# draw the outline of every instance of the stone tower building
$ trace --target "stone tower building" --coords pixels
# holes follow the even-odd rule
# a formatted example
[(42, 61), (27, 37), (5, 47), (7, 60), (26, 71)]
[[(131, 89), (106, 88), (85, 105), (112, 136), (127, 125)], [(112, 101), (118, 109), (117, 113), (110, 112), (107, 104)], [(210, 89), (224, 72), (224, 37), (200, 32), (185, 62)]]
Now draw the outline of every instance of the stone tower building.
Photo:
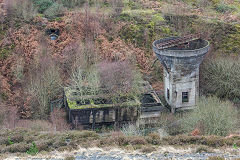
[[(182, 44), (176, 43), (180, 45), (170, 45), (176, 41), (181, 41), (181, 37), (169, 37), (171, 38), (166, 38), (158, 40), (153, 43), (153, 49), (164, 68), (164, 90), (165, 98), (167, 102), (171, 107), (172, 112), (179, 108), (187, 108), (195, 106), (199, 96), (199, 67), (203, 59), (205, 54), (209, 51), (209, 42), (205, 40), (201, 39), (197, 39), (188, 41)], [(164, 45), (167, 46), (169, 47), (164, 47)]]

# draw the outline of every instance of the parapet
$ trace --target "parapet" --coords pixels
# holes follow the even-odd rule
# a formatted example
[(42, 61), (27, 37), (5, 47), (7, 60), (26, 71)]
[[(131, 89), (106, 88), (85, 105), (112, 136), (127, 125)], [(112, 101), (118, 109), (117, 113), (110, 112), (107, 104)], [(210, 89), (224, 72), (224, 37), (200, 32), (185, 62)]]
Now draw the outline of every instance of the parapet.
[[(209, 51), (210, 45), (209, 47), (209, 42), (205, 40), (200, 38), (196, 39), (188, 40), (190, 41), (185, 41), (185, 43), (183, 43), (184, 41), (184, 37), (168, 37), (170, 38), (166, 38), (154, 41), (153, 44), (153, 49), (156, 54), (161, 56), (176, 57), (190, 57), (203, 56)], [(182, 43), (176, 43), (180, 41), (182, 41)]]

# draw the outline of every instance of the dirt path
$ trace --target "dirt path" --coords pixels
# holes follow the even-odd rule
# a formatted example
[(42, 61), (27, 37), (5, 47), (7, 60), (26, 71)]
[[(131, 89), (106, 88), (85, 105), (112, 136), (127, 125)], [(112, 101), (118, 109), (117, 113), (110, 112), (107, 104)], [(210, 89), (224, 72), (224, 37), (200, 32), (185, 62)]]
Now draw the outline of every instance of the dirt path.
[(78, 160), (159, 160), (157, 159), (162, 160), (168, 159), (177, 160), (179, 159), (184, 160), (205, 160), (209, 158), (210, 157), (219, 156), (217, 157), (222, 157), (228, 160), (240, 158), (240, 149), (229, 148), (221, 149), (214, 149), (213, 148), (212, 153), (205, 153), (207, 152), (200, 153), (196, 153), (196, 148), (192, 147), (182, 149), (180, 148), (174, 148), (170, 146), (163, 146), (165, 147), (160, 147), (155, 151), (151, 153), (146, 154), (138, 152), (139, 151), (129, 151), (118, 149), (105, 148), (104, 150), (99, 148), (91, 148), (89, 149), (81, 148), (75, 151), (69, 152), (54, 152), (42, 154), (33, 157), (25, 155), (9, 155), (7, 156), (8, 158), (5, 157), (4, 159), (11, 160), (32, 160), (30, 159), (39, 160), (53, 159), (56, 160), (64, 160), (66, 157)]

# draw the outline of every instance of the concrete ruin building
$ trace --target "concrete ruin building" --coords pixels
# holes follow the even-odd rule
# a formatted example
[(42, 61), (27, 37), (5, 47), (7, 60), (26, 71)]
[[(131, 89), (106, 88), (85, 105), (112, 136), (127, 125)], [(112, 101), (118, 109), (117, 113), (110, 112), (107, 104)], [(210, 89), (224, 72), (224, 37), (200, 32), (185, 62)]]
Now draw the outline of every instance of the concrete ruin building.
[(209, 50), (209, 42), (200, 38), (199, 36), (194, 36), (190, 35), (185, 37), (173, 37), (156, 40), (153, 44), (153, 49), (158, 59), (163, 66), (164, 70), (164, 95), (167, 102), (171, 107), (171, 111), (175, 112), (176, 109), (193, 107), (195, 106), (199, 96), (199, 66), (203, 60), (204, 56)]

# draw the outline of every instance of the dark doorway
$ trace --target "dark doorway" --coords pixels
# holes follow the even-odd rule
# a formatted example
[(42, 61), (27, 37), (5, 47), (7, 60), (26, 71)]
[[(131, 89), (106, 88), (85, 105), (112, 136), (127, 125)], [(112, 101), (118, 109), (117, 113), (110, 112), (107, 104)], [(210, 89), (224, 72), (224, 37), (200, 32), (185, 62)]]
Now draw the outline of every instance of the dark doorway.
[(182, 92), (182, 101), (183, 103), (188, 102), (189, 102), (189, 97), (188, 92)]

